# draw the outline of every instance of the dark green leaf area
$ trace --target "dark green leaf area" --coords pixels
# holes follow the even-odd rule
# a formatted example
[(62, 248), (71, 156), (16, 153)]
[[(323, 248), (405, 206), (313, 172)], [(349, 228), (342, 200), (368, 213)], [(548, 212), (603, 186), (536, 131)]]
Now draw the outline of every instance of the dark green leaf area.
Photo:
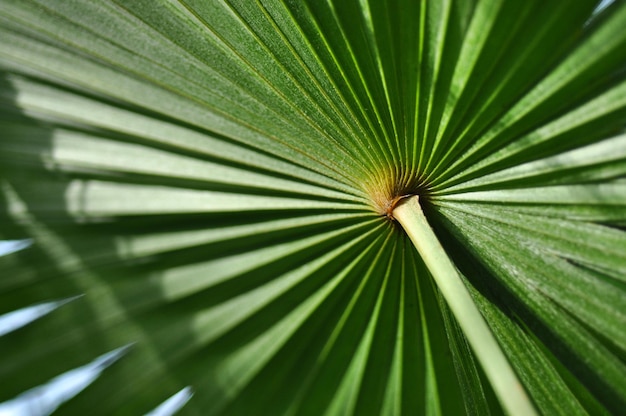
[[(465, 273), (476, 285), (494, 296), (495, 304), (501, 304), (504, 311), (510, 310), (514, 321), (519, 320), (519, 334), (506, 342), (521, 342), (519, 337), (531, 330), (551, 352), (544, 360), (553, 354), (568, 365), (570, 370), (613, 412), (624, 405), (623, 375), (626, 368), (623, 326), (626, 321), (623, 310), (626, 293), (623, 281), (623, 272), (616, 273), (614, 277), (594, 272), (590, 269), (610, 269), (624, 267), (624, 254), (620, 247), (624, 246), (624, 233), (591, 223), (563, 224), (562, 220), (532, 216), (495, 206), (449, 203), (443, 203), (436, 207), (450, 233), (466, 246), (474, 259)], [(494, 307), (487, 297), (480, 305), (494, 310), (486, 316), (493, 329), (504, 317), (497, 318)], [(504, 348), (512, 355), (520, 347), (511, 345)], [(594, 257), (593, 261), (587, 266), (584, 256)], [(554, 386), (561, 384), (566, 393), (568, 387), (561, 381)], [(523, 360), (511, 360), (516, 365), (523, 364)], [(598, 233), (603, 235), (602, 239), (592, 237)], [(600, 250), (597, 256), (593, 256), (594, 250)], [(473, 294), (480, 299), (480, 291)], [(537, 401), (543, 393), (537, 392)], [(582, 405), (587, 400), (583, 394)], [(544, 346), (536, 351), (541, 354)]]

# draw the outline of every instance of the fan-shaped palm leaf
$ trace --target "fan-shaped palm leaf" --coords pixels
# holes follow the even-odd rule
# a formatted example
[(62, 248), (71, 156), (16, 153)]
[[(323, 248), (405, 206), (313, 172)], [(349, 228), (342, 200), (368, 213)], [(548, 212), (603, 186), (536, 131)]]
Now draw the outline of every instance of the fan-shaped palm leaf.
[[(103, 374), (58, 409), (65, 414), (143, 414), (188, 385), (197, 393), (180, 411), (189, 414), (259, 415), (533, 413), (552, 415), (619, 413), (626, 404), (626, 141), (626, 3), (617, 1), (600, 10), (596, 1), (552, 2), (365, 0), (357, 1), (131, 0), (0, 0), (2, 239), (32, 239), (31, 247), (0, 257), (0, 314), (42, 303), (37, 320), (0, 337), (0, 401), (8, 400), (67, 371), (94, 361)], [(417, 252), (395, 216), (417, 243)]]

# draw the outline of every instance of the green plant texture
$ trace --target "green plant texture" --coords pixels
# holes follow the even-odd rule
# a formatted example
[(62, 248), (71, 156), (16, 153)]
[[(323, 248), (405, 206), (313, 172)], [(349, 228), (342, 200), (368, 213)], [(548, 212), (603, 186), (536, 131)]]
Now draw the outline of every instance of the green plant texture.
[(41, 312), (31, 323), (0, 332), (0, 405), (90, 362), (98, 371), (88, 385), (38, 414), (143, 415), (183, 388), (193, 393), (179, 415), (549, 415), (624, 414), (626, 399), (626, 2), (457, 0), (0, 0), (0, 240), (21, 240), (22, 249), (0, 256), (0, 316), (38, 304)]

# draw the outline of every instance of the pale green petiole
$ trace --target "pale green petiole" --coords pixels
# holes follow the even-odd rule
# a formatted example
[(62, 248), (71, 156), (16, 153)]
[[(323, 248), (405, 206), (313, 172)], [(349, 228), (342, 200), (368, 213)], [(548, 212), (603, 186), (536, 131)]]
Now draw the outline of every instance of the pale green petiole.
[(465, 335), (475, 355), (481, 364), (503, 407), (509, 415), (537, 415), (534, 407), (487, 324), (483, 318), (461, 278), (427, 221), (423, 213), (417, 196), (411, 196), (399, 202), (393, 211), (393, 217), (400, 223), (419, 252)]

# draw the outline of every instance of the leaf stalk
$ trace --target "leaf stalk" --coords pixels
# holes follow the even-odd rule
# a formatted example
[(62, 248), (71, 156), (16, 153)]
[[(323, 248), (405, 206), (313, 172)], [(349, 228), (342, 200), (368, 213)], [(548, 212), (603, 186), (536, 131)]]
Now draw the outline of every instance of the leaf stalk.
[(456, 268), (446, 253), (424, 215), (419, 202), (419, 197), (416, 195), (400, 200), (393, 211), (393, 218), (400, 223), (421, 256), (464, 333), (474, 353), (482, 367), (505, 411), (510, 415), (529, 416), (537, 414), (520, 381), (468, 291)]

